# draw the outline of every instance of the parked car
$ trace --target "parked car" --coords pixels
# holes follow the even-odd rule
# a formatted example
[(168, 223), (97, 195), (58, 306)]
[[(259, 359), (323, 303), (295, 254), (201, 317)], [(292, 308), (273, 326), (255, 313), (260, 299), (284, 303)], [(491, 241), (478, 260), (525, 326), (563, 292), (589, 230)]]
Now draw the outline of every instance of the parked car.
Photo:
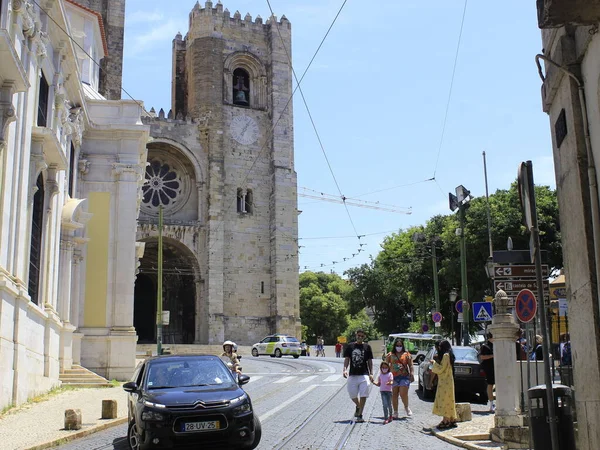
[(300, 342), (295, 337), (282, 334), (274, 334), (266, 337), (258, 343), (254, 344), (251, 351), (253, 356), (257, 357), (260, 355), (267, 355), (280, 358), (284, 355), (290, 355), (297, 359), (301, 354), (301, 349)]
[(254, 413), (250, 396), (240, 387), (251, 379), (246, 375), (235, 375), (219, 357), (211, 355), (165, 355), (146, 359), (136, 370), (131, 381), (122, 386), (128, 394), (128, 442), (131, 450), (140, 450), (160, 448), (197, 447), (201, 446), (254, 449), (259, 444), (261, 437), (261, 425), (258, 418)]
[[(476, 395), (479, 401), (484, 403), (487, 402), (487, 384), (485, 378), (485, 374), (479, 363), (477, 351), (473, 347), (454, 346), (453, 350), (455, 357), (454, 370), (455, 394), (469, 394)], [(423, 398), (428, 399), (434, 397), (437, 385), (437, 377), (432, 377), (432, 365), (429, 361), (433, 359), (436, 347), (432, 346), (425, 356), (424, 361), (419, 364), (418, 369), (418, 389), (422, 390)]]

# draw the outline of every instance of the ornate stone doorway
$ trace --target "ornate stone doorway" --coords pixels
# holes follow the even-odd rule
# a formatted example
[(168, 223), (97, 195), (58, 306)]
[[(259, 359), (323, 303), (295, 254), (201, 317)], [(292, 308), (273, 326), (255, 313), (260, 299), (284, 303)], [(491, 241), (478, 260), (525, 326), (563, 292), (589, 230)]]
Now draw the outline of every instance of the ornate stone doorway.
[[(170, 324), (163, 327), (163, 344), (192, 344), (195, 340), (196, 318), (197, 314), (196, 307), (197, 303), (195, 258), (188, 249), (175, 240), (163, 238), (163, 311), (170, 311)], [(156, 342), (156, 306), (158, 271), (157, 265), (158, 255), (157, 239), (153, 238), (146, 241), (144, 255), (140, 262), (139, 273), (136, 280), (134, 298), (134, 325), (138, 334), (138, 343), (151, 343)]]

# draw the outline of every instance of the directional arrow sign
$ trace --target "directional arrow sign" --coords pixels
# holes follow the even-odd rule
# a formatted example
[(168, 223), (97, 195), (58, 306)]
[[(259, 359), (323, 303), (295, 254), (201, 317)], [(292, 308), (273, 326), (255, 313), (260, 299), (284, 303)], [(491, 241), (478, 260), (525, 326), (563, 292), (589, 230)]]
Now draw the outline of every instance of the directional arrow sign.
[[(536, 277), (535, 265), (509, 265), (507, 266), (495, 266), (494, 271), (494, 277), (499, 279), (500, 278), (525, 278), (529, 277), (534, 278)], [(542, 265), (542, 275), (547, 277), (549, 269), (548, 265)]]
[(492, 321), (493, 312), (492, 309), (492, 303), (488, 302), (474, 302), (473, 305), (473, 316), (475, 322), (479, 322)]
[[(506, 291), (519, 291), (523, 289), (528, 289), (536, 292), (538, 286), (537, 281), (533, 280), (518, 280), (513, 281), (503, 280), (498, 281), (494, 281), (494, 287), (496, 291), (500, 289)], [(543, 287), (545, 291), (549, 291), (549, 284), (548, 280), (543, 282)]]

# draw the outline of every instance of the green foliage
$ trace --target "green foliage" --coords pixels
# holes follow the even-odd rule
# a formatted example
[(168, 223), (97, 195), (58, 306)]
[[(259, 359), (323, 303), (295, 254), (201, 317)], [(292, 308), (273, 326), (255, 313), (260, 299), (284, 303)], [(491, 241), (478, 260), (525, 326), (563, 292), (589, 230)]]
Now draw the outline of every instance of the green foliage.
[(348, 301), (343, 297), (351, 295), (352, 287), (337, 274), (332, 274), (305, 272), (300, 275), (300, 311), (302, 323), (306, 328), (303, 335), (311, 346), (316, 343), (316, 336), (322, 335), (326, 343), (334, 342), (348, 326)]
[(362, 329), (366, 334), (368, 340), (377, 340), (381, 334), (377, 330), (372, 319), (367, 315), (364, 309), (358, 313), (348, 319), (348, 326), (343, 334), (346, 338), (348, 343), (349, 342), (355, 341), (355, 334), (357, 330)]
[[(394, 332), (420, 331), (422, 322), (426, 322), (432, 328), (430, 314), (434, 306), (434, 293), (432, 248), (435, 244), (440, 301), (440, 310), (444, 316), (441, 332), (449, 333), (451, 324), (452, 306), (449, 301), (449, 292), (454, 287), (461, 291), (459, 236), (455, 235), (459, 224), (458, 214), (436, 215), (424, 225), (403, 230), (386, 237), (382, 244), (382, 250), (371, 263), (350, 269), (345, 274), (355, 289), (350, 298), (351, 310), (366, 306), (373, 309), (377, 329), (386, 334)], [(466, 210), (465, 229), (468, 293), (469, 302), (481, 301), (482, 297), (493, 290), (491, 280), (487, 278), (484, 267), (489, 254), (487, 215), (487, 204), (485, 196), (471, 199)], [(512, 238), (515, 250), (529, 249), (529, 234), (524, 226), (516, 181), (508, 190), (499, 190), (489, 198), (491, 217), (492, 242), (494, 250), (505, 249), (508, 237)], [(547, 262), (553, 270), (562, 267), (562, 255), (556, 193), (545, 186), (535, 186), (541, 247), (548, 252)], [(460, 328), (456, 323), (455, 330)]]

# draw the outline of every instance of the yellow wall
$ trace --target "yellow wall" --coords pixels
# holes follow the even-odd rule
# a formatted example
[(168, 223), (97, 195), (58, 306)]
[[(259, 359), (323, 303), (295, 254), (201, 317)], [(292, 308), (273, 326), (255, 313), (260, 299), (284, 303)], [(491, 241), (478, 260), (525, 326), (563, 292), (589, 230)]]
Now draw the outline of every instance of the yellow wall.
[(106, 327), (106, 317), (108, 274), (108, 259), (110, 215), (110, 192), (91, 192), (88, 197), (88, 211), (93, 215), (87, 226), (89, 241), (87, 245), (85, 292), (84, 321), (84, 327)]

